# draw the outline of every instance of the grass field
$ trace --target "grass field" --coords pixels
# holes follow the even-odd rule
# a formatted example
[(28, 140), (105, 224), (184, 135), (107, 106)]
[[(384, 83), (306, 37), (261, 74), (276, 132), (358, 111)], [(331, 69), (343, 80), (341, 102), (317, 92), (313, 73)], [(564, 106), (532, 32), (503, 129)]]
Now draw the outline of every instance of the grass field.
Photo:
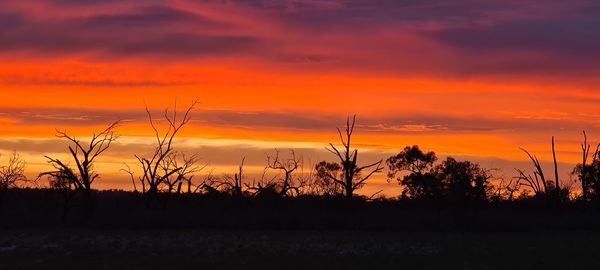
[(372, 232), (302, 232), (268, 231), (96, 231), (83, 230), (18, 231), (0, 231), (0, 269), (384, 269), (598, 269), (600, 265), (600, 233), (572, 232), (502, 233), (410, 233)]

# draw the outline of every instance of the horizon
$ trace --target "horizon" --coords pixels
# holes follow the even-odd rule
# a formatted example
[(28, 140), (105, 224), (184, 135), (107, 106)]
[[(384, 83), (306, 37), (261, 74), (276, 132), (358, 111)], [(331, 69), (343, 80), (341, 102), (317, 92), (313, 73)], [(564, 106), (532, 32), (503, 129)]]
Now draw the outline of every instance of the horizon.
[[(584, 1), (557, 3), (491, 1), (485, 4), (465, 0), (452, 3), (440, 1), (409, 2), (395, 1), (143, 1), (56, 1), (42, 2), (3, 1), (0, 6), (0, 85), (3, 95), (0, 101), (0, 162), (14, 149), (29, 163), (27, 173), (30, 177), (50, 168), (43, 155), (61, 157), (67, 154), (66, 142), (54, 137), (56, 128), (83, 138), (119, 119), (124, 122), (117, 130), (121, 138), (96, 164), (102, 179), (95, 183), (96, 189), (132, 188), (127, 174), (120, 171), (125, 163), (133, 164), (135, 154), (149, 152), (152, 133), (144, 111), (145, 103), (155, 114), (177, 102), (181, 109), (198, 97), (199, 102), (190, 122), (175, 141), (186, 152), (197, 153), (216, 174), (233, 173), (244, 156), (251, 176), (259, 177), (266, 165), (265, 156), (278, 148), (285, 157), (288, 149), (295, 149), (307, 163), (336, 160), (324, 147), (338, 142), (336, 127), (343, 127), (346, 117), (357, 114), (356, 146), (361, 152), (359, 163), (364, 164), (396, 154), (406, 146), (418, 145), (441, 156), (476, 161), (486, 168), (499, 168), (506, 177), (515, 176), (514, 167), (531, 171), (531, 163), (519, 147), (527, 149), (549, 167), (552, 160), (550, 139), (555, 136), (561, 178), (568, 183), (573, 166), (580, 161), (584, 129), (592, 146), (600, 141), (600, 115), (597, 108), (600, 94), (597, 90), (599, 68), (594, 23), (599, 23), (600, 5)], [(387, 196), (398, 196), (400, 186), (385, 181), (385, 172), (374, 177), (361, 193), (370, 194), (384, 188)]]

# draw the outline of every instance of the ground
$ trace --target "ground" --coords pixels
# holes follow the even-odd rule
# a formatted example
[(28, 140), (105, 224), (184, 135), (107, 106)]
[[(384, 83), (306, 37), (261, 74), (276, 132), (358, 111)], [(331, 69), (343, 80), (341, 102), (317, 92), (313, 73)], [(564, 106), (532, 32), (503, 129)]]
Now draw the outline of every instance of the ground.
[(598, 269), (600, 265), (598, 244), (600, 239), (600, 233), (576, 232), (496, 233), (443, 233), (345, 232), (315, 231), (310, 232), (268, 231), (173, 230), (169, 231), (104, 231), (75, 229), (77, 230), (13, 230), (0, 232), (0, 269), (319, 269), (513, 269)]

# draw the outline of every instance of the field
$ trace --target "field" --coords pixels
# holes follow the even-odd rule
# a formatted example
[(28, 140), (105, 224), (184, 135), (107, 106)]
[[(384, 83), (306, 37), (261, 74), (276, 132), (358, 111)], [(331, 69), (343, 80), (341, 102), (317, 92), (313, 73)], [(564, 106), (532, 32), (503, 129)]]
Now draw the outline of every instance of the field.
[(251, 199), (234, 200), (227, 197), (198, 196), (160, 197), (150, 201), (134, 193), (110, 191), (94, 193), (94, 206), (91, 210), (75, 199), (66, 208), (61, 194), (50, 190), (16, 190), (8, 194), (0, 210), (0, 269), (402, 269), (600, 269), (600, 215), (596, 204), (573, 204), (558, 206), (539, 204), (533, 201), (495, 203), (466, 206), (442, 205), (425, 205), (402, 201), (350, 201), (334, 198)]
[(238, 231), (216, 230), (168, 230), (112, 231), (76, 229), (72, 230), (7, 230), (0, 232), (0, 269), (211, 269), (435, 269), (597, 269), (600, 265), (598, 243), (600, 239), (600, 233), (582, 232), (492, 233), (414, 233), (330, 231)]

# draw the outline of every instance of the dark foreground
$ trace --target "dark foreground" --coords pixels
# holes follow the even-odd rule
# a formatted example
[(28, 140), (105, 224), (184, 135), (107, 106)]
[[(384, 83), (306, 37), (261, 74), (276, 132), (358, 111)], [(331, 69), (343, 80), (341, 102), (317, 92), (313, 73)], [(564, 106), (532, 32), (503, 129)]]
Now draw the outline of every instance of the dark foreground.
[(286, 269), (580, 269), (600, 269), (600, 205), (574, 202), (562, 204), (549, 204), (543, 201), (491, 202), (460, 205), (442, 203), (384, 200), (368, 202), (360, 199), (350, 201), (338, 197), (252, 198), (234, 199), (228, 196), (192, 195), (148, 197), (128, 192), (107, 191), (94, 193), (91, 202), (76, 197), (68, 199), (62, 193), (51, 190), (15, 190), (8, 193), (0, 209), (0, 269)]
[(385, 269), (598, 269), (600, 265), (600, 233), (596, 232), (476, 233), (424, 233), (364, 232), (254, 231), (194, 230), (105, 231), (72, 229), (68, 230), (5, 230), (0, 232), (0, 269)]

